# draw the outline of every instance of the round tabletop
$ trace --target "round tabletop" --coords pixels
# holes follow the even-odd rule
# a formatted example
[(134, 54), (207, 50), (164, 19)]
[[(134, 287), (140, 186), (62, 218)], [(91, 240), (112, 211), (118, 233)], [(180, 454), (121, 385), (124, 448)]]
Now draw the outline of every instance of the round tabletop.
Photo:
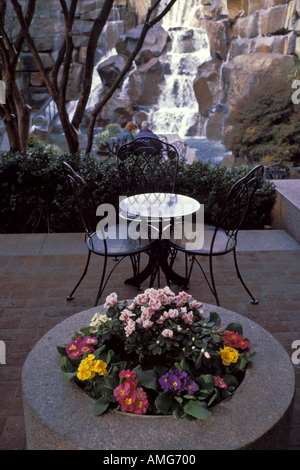
[(177, 217), (187, 216), (196, 212), (200, 209), (201, 205), (198, 201), (188, 196), (170, 193), (145, 193), (136, 195), (123, 199), (120, 203), (120, 208), (125, 212), (133, 216), (142, 216), (151, 219), (155, 219), (159, 218), (166, 219), (172, 217), (176, 218)]

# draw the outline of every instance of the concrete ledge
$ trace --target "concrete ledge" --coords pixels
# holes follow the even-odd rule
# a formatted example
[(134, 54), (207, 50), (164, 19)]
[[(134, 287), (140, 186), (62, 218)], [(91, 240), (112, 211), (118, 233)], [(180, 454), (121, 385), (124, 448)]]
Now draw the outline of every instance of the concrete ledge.
[(27, 443), (29, 450), (54, 450), (58, 449), (77, 450), (81, 449), (122, 450), (144, 449), (161, 450), (258, 449), (270, 450), (287, 448), (288, 442), (295, 384), (294, 370), (288, 354), (272, 335), (255, 323), (235, 313), (212, 305), (204, 304), (204, 313), (206, 317), (212, 309), (220, 314), (223, 325), (235, 321), (242, 323), (244, 330), (244, 335), (250, 339), (252, 351), (257, 351), (258, 355), (252, 362), (242, 383), (233, 396), (213, 408), (211, 417), (206, 421), (199, 420), (191, 422), (183, 420), (176, 420), (171, 417), (140, 416), (127, 413), (108, 413), (98, 417), (93, 416), (93, 401), (75, 384), (65, 383), (60, 368), (60, 358), (55, 346), (68, 343), (74, 332), (87, 325), (93, 315), (97, 311), (105, 312), (104, 307), (97, 307), (77, 314), (67, 319), (48, 332), (35, 346), (26, 359), (22, 374), (22, 384)]
[(300, 243), (300, 180), (292, 180), (273, 180), (272, 182), (276, 185), (277, 195), (276, 202), (273, 208), (272, 215), (273, 218), (272, 223), (272, 229), (284, 229), (287, 233), (291, 235), (296, 242)]

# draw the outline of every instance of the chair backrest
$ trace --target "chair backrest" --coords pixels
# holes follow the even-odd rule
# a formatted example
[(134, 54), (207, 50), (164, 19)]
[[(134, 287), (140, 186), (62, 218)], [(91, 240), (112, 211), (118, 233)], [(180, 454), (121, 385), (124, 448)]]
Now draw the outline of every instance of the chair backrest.
[(221, 210), (220, 216), (216, 225), (216, 230), (220, 228), (224, 229), (226, 233), (235, 236), (240, 228), (253, 197), (259, 185), (264, 173), (264, 165), (259, 165), (254, 168), (246, 175), (234, 184), (227, 195)]
[(172, 145), (155, 138), (141, 137), (122, 145), (119, 149), (117, 155), (117, 162), (122, 194), (127, 196), (133, 194), (153, 192), (174, 192), (177, 176), (179, 156), (176, 148)]
[(77, 206), (78, 210), (80, 214), (83, 225), (87, 235), (91, 237), (96, 230), (98, 219), (97, 221), (96, 211), (97, 207), (94, 201), (94, 199), (91, 191), (85, 180), (76, 173), (70, 165), (65, 162), (63, 164), (64, 170), (69, 179)]

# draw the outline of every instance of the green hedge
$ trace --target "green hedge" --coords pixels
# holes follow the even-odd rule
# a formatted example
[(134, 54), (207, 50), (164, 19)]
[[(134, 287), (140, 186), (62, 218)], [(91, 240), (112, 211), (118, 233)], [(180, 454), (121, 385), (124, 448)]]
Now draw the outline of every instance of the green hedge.
[[(84, 231), (70, 189), (69, 183), (63, 171), (62, 164), (65, 160), (85, 179), (92, 189), (97, 204), (110, 203), (117, 207), (120, 188), (117, 169), (115, 160), (109, 159), (99, 162), (94, 157), (68, 154), (60, 155), (55, 155), (42, 149), (38, 149), (30, 154), (6, 152), (0, 155), (0, 233), (71, 232)], [(237, 167), (230, 170), (218, 165), (211, 166), (198, 160), (191, 165), (180, 163), (177, 181), (177, 192), (183, 194), (192, 196), (200, 202), (205, 204), (205, 222), (213, 223), (216, 219), (225, 195), (234, 182), (249, 171), (248, 167)], [(275, 201), (276, 193), (274, 184), (264, 181), (254, 198), (250, 212), (245, 221), (244, 228), (251, 229), (262, 228)]]

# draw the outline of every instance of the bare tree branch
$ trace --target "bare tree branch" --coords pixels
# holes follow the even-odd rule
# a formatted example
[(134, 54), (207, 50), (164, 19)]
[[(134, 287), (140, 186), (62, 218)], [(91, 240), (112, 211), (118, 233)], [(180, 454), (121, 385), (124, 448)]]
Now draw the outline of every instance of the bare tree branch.
[(176, 2), (178, 0), (171, 0), (163, 10), (157, 17), (150, 21), (150, 18), (153, 12), (157, 7), (160, 4), (161, 0), (157, 0), (153, 6), (148, 9), (144, 25), (138, 42), (134, 50), (129, 57), (123, 69), (115, 81), (106, 95), (102, 100), (95, 108), (92, 113), (90, 118), (90, 122), (88, 132), (88, 141), (86, 150), (86, 154), (90, 154), (92, 147), (94, 130), (96, 119), (98, 115), (101, 110), (111, 97), (130, 69), (133, 61), (142, 47), (146, 36), (150, 28), (159, 22), (168, 12)]
[(37, 50), (33, 39), (30, 33), (25, 19), (23, 13), (22, 8), (18, 1), (19, 0), (11, 0), (12, 4), (20, 25), (22, 33), (27, 42), (27, 44), (35, 60), (37, 66), (48, 90), (55, 102), (58, 103), (59, 96), (57, 91), (50, 80)]
[(90, 94), (92, 85), (92, 81), (95, 57), (96, 50), (98, 41), (101, 33), (108, 19), (114, 0), (105, 0), (101, 11), (95, 21), (89, 36), (89, 40), (87, 48), (83, 81), (82, 91), (79, 100), (72, 122), (75, 128), (78, 130), (84, 115), (85, 110)]

